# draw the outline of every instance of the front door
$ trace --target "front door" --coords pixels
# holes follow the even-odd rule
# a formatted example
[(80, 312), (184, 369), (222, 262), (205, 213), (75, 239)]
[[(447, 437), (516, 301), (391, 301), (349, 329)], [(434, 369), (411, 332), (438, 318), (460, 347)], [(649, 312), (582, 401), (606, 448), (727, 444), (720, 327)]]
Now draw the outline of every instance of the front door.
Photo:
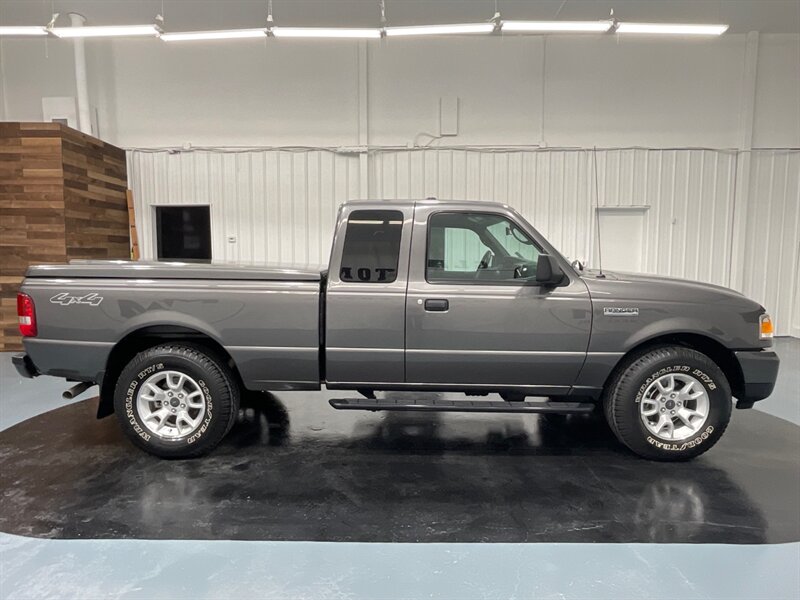
[(496, 210), (446, 209), (432, 205), (418, 204), (415, 210), (412, 250), (406, 308), (406, 382), (414, 384), (454, 384), (468, 388), (528, 387), (531, 394), (561, 394), (573, 384), (586, 357), (591, 323), (591, 306), (586, 285), (570, 271), (564, 285), (554, 288), (538, 287), (533, 279), (539, 254), (548, 251), (547, 243), (514, 212), (499, 205)]

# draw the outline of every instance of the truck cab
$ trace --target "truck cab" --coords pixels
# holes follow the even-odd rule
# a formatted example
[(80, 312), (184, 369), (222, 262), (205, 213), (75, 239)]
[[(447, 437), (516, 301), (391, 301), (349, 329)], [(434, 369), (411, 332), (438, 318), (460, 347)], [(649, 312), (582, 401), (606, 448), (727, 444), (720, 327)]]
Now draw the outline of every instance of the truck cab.
[(494, 203), (422, 201), (414, 203), (348, 203), (341, 208), (331, 258), (325, 297), (325, 379), (328, 387), (499, 392), (545, 396), (570, 394), (586, 358), (592, 319), (591, 303), (587, 286), (555, 249), (512, 208)]

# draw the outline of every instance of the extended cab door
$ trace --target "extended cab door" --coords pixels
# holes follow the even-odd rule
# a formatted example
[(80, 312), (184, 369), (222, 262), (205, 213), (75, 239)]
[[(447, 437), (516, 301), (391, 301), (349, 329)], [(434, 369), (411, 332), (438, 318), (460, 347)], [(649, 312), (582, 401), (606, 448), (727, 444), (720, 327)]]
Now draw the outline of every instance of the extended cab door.
[(418, 384), (453, 384), (466, 387), (525, 387), (541, 395), (564, 393), (574, 382), (586, 357), (591, 323), (590, 299), (585, 284), (570, 269), (563, 286), (543, 288), (533, 281), (538, 257), (543, 252), (554, 254), (551, 247), (517, 213), (500, 205), (495, 208), (473, 208), (461, 204), (456, 208), (418, 202), (415, 212), (406, 312), (406, 382)]
[(372, 203), (366, 205), (348, 204), (341, 209), (332, 251), (326, 298), (325, 380), (330, 384), (354, 384), (368, 387), (372, 383), (402, 383), (404, 379), (405, 302), (413, 210), (413, 204), (386, 204), (385, 208)]

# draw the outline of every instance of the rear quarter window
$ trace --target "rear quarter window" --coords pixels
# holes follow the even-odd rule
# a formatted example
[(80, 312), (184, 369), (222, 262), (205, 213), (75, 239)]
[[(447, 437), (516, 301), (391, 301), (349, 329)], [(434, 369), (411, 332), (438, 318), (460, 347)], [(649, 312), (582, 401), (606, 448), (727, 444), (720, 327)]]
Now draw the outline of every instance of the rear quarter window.
[(397, 279), (397, 275), (403, 219), (402, 212), (391, 210), (358, 210), (349, 214), (340, 270), (340, 280), (344, 282), (377, 283), (392, 283)]

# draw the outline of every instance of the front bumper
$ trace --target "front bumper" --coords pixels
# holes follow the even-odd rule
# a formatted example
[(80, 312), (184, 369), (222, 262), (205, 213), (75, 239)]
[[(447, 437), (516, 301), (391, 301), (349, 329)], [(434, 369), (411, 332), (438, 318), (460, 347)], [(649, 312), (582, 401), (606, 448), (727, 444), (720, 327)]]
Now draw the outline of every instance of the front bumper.
[(12, 356), (12, 364), (21, 376), (27, 378), (32, 378), (38, 376), (39, 373), (29, 356), (23, 353), (24, 354), (16, 354)]
[(775, 352), (764, 350), (756, 350), (754, 351), (735, 351), (734, 354), (739, 364), (743, 377), (743, 387), (737, 396), (737, 408), (751, 408), (754, 402), (767, 398), (772, 392), (775, 386), (780, 360)]

